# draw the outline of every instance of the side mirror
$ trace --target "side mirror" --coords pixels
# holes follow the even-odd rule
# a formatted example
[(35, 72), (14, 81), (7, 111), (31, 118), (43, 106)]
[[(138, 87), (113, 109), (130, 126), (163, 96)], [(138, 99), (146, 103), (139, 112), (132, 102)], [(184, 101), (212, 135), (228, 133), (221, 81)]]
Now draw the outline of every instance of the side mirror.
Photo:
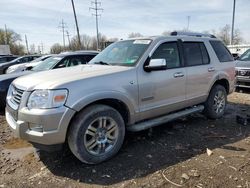
[(67, 66), (65, 64), (61, 64), (56, 67), (58, 68), (65, 68)]
[(144, 66), (144, 70), (148, 72), (152, 71), (156, 71), (165, 70), (167, 69), (167, 64), (165, 59), (151, 59), (148, 65)]

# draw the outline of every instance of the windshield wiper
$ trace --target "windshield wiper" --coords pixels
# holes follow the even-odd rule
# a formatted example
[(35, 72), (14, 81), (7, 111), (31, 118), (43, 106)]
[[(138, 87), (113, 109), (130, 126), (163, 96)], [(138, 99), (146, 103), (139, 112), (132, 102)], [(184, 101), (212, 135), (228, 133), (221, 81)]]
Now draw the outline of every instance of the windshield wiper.
[(109, 63), (101, 61), (97, 62), (94, 62), (94, 64), (107, 65), (111, 65)]

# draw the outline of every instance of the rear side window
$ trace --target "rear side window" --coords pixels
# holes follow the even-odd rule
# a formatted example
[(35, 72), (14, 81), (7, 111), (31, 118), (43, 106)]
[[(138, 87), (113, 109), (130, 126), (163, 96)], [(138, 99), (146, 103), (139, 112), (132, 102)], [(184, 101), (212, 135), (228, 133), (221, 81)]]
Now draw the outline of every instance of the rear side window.
[(221, 41), (210, 41), (210, 43), (212, 46), (220, 62), (225, 62), (234, 61), (233, 57), (229, 51), (224, 45)]
[(210, 61), (208, 53), (204, 44), (205, 43), (199, 42), (184, 42), (183, 45), (183, 47), (186, 59), (186, 66), (195, 66), (200, 65), (209, 64)]

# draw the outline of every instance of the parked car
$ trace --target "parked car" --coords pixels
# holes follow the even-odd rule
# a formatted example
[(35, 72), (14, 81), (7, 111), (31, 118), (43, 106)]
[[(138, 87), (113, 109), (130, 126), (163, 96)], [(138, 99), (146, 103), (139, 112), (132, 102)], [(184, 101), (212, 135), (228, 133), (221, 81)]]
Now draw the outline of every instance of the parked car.
[(41, 62), (47, 59), (53, 55), (45, 55), (43, 56), (42, 56), (30, 62), (19, 64), (13, 65), (8, 68), (6, 72), (7, 73), (14, 73), (21, 72), (27, 69), (31, 69), (37, 65)]
[(0, 64), (8, 62), (13, 60), (19, 57), (17, 56), (7, 55), (5, 56), (1, 56), (0, 59)]
[(84, 51), (84, 52), (63, 54), (53, 56), (41, 62), (36, 66), (29, 70), (16, 73), (1, 75), (0, 76), (0, 109), (2, 109), (5, 107), (6, 103), (5, 101), (8, 89), (12, 81), (21, 76), (27, 75), (28, 74), (35, 73), (41, 71), (49, 70), (58, 68), (69, 67), (87, 63), (88, 62), (98, 54), (98, 52), (90, 51)]
[(194, 33), (175, 33), (176, 36), (139, 38), (119, 41), (110, 45), (86, 65), (37, 73), (16, 79), (9, 88), (7, 99), (6, 118), (8, 123), (16, 135), (33, 143), (35, 147), (54, 147), (67, 143), (71, 151), (82, 162), (93, 164), (99, 163), (109, 159), (117, 153), (121, 147), (124, 140), (125, 130), (134, 131), (141, 131), (196, 112), (203, 112), (209, 118), (215, 119), (223, 116), (227, 102), (227, 95), (234, 91), (235, 71), (233, 57), (221, 41), (212, 36)]
[(247, 50), (247, 51), (240, 56), (236, 62), (236, 88), (250, 88), (250, 49)]
[(23, 56), (13, 60), (12, 61), (0, 64), (0, 75), (2, 74), (6, 74), (8, 68), (13, 65), (24, 63), (29, 62), (41, 56), (39, 55), (26, 55), (28, 56)]

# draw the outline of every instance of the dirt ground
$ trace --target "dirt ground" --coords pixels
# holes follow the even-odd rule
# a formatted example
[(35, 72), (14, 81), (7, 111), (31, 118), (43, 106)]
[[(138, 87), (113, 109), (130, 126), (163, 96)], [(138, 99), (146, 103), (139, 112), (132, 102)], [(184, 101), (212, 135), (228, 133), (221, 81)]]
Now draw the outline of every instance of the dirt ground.
[(250, 187), (250, 124), (237, 123), (236, 118), (237, 115), (245, 116), (250, 113), (250, 91), (243, 91), (243, 93), (234, 93), (229, 96), (229, 104), (225, 116), (221, 119), (215, 121), (209, 120), (200, 114), (196, 114), (149, 130), (138, 133), (127, 133), (125, 142), (119, 154), (112, 159), (104, 163), (97, 165), (85, 165), (80, 162), (66, 149), (59, 152), (51, 153), (35, 150), (31, 145), (24, 141), (14, 138), (6, 123), (3, 113), (0, 116), (0, 188), (5, 187), (98, 187), (147, 187), (151, 188), (156, 187), (195, 187), (199, 188), (210, 187), (208, 188), (223, 187), (228, 188), (235, 187), (239, 188), (244, 187), (246, 188)]

